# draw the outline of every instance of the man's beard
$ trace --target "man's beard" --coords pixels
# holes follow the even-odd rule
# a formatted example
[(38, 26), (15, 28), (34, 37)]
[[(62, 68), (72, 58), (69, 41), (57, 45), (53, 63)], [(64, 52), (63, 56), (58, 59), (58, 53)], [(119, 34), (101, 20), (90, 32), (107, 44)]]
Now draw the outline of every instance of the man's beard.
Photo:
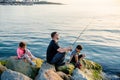
[(56, 39), (59, 40), (59, 38)]

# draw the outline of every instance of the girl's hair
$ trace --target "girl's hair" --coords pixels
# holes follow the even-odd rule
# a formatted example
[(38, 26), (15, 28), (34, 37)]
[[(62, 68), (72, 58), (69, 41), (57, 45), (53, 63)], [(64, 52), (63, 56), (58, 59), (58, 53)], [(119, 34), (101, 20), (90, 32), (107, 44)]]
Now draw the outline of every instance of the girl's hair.
[(26, 43), (24, 42), (20, 42), (19, 45), (20, 48), (24, 48), (26, 45)]

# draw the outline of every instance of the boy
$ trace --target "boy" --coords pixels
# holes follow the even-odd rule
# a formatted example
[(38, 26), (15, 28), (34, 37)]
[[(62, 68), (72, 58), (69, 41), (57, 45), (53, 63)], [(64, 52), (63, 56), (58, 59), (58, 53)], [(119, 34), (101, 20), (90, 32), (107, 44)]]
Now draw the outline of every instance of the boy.
[(74, 51), (72, 51), (69, 62), (67, 63), (73, 63), (75, 66), (76, 67), (80, 69), (82, 65), (80, 64), (80, 60), (84, 58), (86, 56), (83, 54), (80, 55), (80, 51), (82, 50), (82, 46), (81, 45), (77, 45), (77, 46)]

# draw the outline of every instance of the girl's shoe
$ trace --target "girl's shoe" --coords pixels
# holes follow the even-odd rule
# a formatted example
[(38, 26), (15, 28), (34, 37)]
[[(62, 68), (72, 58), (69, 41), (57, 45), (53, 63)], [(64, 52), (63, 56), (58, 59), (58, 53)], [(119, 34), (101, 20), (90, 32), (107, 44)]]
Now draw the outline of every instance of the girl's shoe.
[(32, 67), (33, 66), (35, 66), (37, 65), (33, 62), (31, 62)]

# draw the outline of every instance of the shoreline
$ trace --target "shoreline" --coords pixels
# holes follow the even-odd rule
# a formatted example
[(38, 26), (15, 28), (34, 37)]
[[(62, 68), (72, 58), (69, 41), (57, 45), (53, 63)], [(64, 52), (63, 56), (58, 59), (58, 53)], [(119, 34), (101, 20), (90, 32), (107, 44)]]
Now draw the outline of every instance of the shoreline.
[[(105, 77), (108, 79), (119, 79), (120, 77), (120, 76), (119, 72), (115, 73), (109, 73), (105, 71), (103, 70), (105, 69), (102, 70), (104, 74), (104, 78)], [(7, 59), (11, 57), (1, 57), (0, 60), (1, 61), (7, 60)], [(39, 58), (45, 61), (46, 60), (40, 57), (37, 58)], [(101, 66), (104, 68), (102, 65)], [(92, 61), (91, 59), (90, 61)], [(97, 63), (96, 61), (95, 63)], [(99, 64), (99, 63), (98, 62), (98, 64)]]
[[(18, 79), (19, 80), (19, 77), (22, 77), (23, 80), (44, 80), (42, 79), (49, 80), (51, 77), (52, 79), (50, 80), (69, 80), (73, 79), (78, 80), (78, 78), (83, 78), (81, 79), (87, 80), (91, 79), (92, 80), (97, 80), (95, 79), (101, 80), (105, 78), (103, 74), (102, 76), (103, 71), (101, 70), (103, 70), (101, 65), (97, 63), (90, 60), (84, 59), (85, 60), (81, 60), (81, 64), (83, 65), (82, 68), (78, 69), (80, 68), (75, 68), (74, 64), (71, 63), (60, 66), (57, 66), (55, 69), (55, 66), (48, 63), (42, 59), (40, 58), (36, 58), (36, 59), (32, 61), (35, 62), (36, 65), (35, 66), (31, 65), (28, 61), (24, 60), (20, 59), (22, 60), (17, 59), (16, 56), (10, 56), (8, 59), (4, 60), (0, 60), (0, 74), (1, 80), (5, 80), (7, 79), (14, 80)], [(62, 74), (57, 74), (60, 72)], [(10, 74), (10, 76), (7, 75)], [(49, 76), (46, 75), (49, 74)], [(83, 76), (87, 75), (86, 76), (86, 77)], [(90, 73), (91, 75), (88, 74)]]

